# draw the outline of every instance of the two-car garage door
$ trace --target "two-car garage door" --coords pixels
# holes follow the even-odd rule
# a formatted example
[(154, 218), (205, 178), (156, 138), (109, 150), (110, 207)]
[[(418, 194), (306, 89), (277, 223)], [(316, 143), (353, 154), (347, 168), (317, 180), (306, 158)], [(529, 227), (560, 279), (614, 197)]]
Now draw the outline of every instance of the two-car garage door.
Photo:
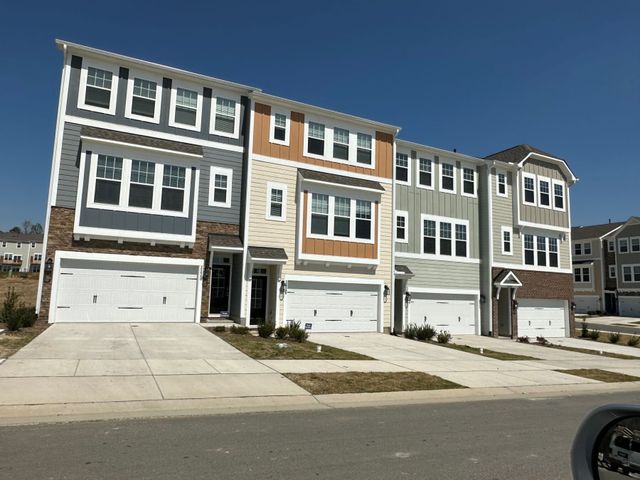
[(567, 301), (563, 300), (541, 299), (519, 299), (517, 312), (518, 322), (518, 336), (521, 337), (527, 336), (531, 338), (542, 337), (564, 337), (566, 329)]
[(346, 284), (334, 283), (321, 283), (289, 280), (286, 297), (285, 318), (287, 322), (300, 322), (302, 327), (310, 323), (312, 332), (374, 332), (378, 330), (378, 321), (379, 285)]
[(56, 273), (56, 285), (52, 307), (55, 322), (195, 322), (197, 314), (199, 267), (193, 264), (138, 263), (70, 258), (62, 258)]

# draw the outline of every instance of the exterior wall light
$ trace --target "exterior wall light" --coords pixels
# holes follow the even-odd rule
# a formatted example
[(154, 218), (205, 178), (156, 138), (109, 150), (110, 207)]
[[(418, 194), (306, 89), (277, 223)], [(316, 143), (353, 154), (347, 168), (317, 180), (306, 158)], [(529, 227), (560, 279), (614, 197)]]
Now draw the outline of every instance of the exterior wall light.
[(390, 295), (390, 288), (386, 285), (384, 285), (383, 294), (383, 302), (386, 303), (387, 303), (389, 295)]
[(408, 305), (411, 301), (411, 294), (408, 290), (405, 294), (405, 304)]
[(518, 309), (518, 304), (517, 300), (513, 300), (513, 309), (517, 309), (516, 310)]
[(279, 293), (280, 300), (283, 300), (287, 292), (287, 282), (284, 280), (282, 280), (280, 284)]

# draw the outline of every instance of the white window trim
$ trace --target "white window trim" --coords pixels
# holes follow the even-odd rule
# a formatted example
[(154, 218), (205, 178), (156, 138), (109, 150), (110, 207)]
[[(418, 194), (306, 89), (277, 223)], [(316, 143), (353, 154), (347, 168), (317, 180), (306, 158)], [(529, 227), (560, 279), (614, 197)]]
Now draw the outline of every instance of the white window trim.
[[(394, 238), (397, 243), (401, 243), (408, 244), (409, 232), (408, 211), (396, 210), (395, 214), (394, 223)], [(397, 236), (397, 220), (399, 217), (404, 218), (405, 224), (405, 238), (400, 240)]]
[[(629, 238), (619, 238), (617, 239), (618, 245), (618, 253), (621, 254), (625, 254), (630, 253), (630, 245)], [(625, 252), (624, 253), (621, 249), (621, 243), (622, 241), (626, 241), (627, 247), (627, 251)]]
[[(203, 87), (198, 85), (180, 81), (173, 79), (172, 82), (170, 97), (170, 104), (168, 125), (172, 127), (194, 131), (201, 131), (201, 125), (203, 105)], [(175, 122), (176, 97), (178, 88), (180, 88), (197, 92), (196, 126), (194, 126)]]
[[(553, 210), (565, 212), (567, 208), (567, 203), (568, 199), (566, 183), (559, 180), (553, 179), (551, 183), (552, 183), (552, 194), (551, 196), (552, 200), (552, 204)], [(561, 185), (563, 188), (563, 208), (557, 208), (555, 205), (555, 185)]]
[[(640, 283), (640, 281), (635, 281), (634, 278), (634, 269), (636, 268), (640, 268), (640, 264), (623, 264), (620, 271), (621, 273), (621, 279), (622, 283)], [(626, 281), (624, 278), (624, 268), (627, 267), (631, 268), (631, 281)]]
[[(513, 256), (514, 244), (513, 232), (513, 228), (510, 226), (502, 226), (501, 229), (501, 251), (502, 255), (508, 255)], [(504, 246), (504, 232), (508, 232), (510, 236), (510, 250), (509, 252), (505, 251)]]
[[(209, 133), (214, 135), (219, 136), (237, 139), (239, 138), (240, 119), (241, 107), (241, 96), (231, 93), (216, 91), (212, 96), (211, 105), (210, 124)], [(218, 97), (235, 101), (236, 103), (234, 123), (234, 131), (231, 133), (215, 130), (215, 123), (217, 104)]]
[[(233, 175), (233, 170), (229, 168), (218, 167), (216, 166), (210, 166), (209, 192), (208, 205), (211, 206), (223, 208), (230, 208), (232, 195)], [(227, 193), (225, 202), (217, 202), (214, 200), (215, 174), (224, 175), (227, 177)]]
[[(528, 267), (533, 267), (543, 269), (547, 269), (550, 271), (557, 271), (561, 269), (561, 241), (557, 239), (558, 250), (555, 252), (558, 258), (558, 265), (554, 267), (550, 265), (550, 257), (551, 255), (549, 238), (558, 238), (547, 235), (539, 235), (535, 233), (521, 233), (522, 240), (521, 244), (522, 252), (522, 265)], [(534, 264), (525, 264), (525, 235), (532, 235), (533, 240)], [(546, 265), (538, 265), (538, 255), (539, 251), (538, 246), (538, 237), (542, 237), (545, 238)]]
[[(583, 285), (587, 284), (588, 285), (592, 284), (593, 280), (593, 270), (591, 266), (574, 266), (574, 283), (577, 284)], [(580, 271), (580, 281), (576, 281), (575, 276), (575, 270), (576, 270), (579, 269)], [(588, 270), (589, 274), (589, 280), (587, 281), (584, 280), (584, 269)]]
[(607, 240), (607, 251), (610, 252), (615, 252), (615, 246), (616, 242), (615, 239), (613, 240)]
[[(500, 197), (508, 198), (508, 187), (507, 172), (503, 170), (496, 170), (495, 178), (496, 186), (496, 195)], [(504, 179), (505, 192), (500, 194), (499, 189), (499, 184), (500, 186), (499, 178), (499, 174), (504, 175)]]
[[(412, 170), (412, 163), (411, 152), (397, 149), (395, 155), (402, 154), (407, 156), (407, 181), (401, 181), (395, 178), (395, 183), (402, 185), (411, 186)], [(396, 163), (397, 159), (394, 155), (393, 161), (393, 174), (396, 178)], [(432, 171), (434, 164), (432, 161)], [(421, 188), (426, 188), (425, 186)]]
[(611, 279), (615, 279), (617, 278), (616, 265), (614, 264), (610, 265), (609, 264), (608, 274), (608, 278)]
[[(444, 193), (455, 194), (457, 193), (457, 185), (458, 169), (455, 161), (443, 161), (441, 158), (438, 165), (439, 177), (439, 191)], [(449, 164), (453, 166), (453, 190), (443, 189), (442, 184), (444, 178), (443, 171), (443, 163)]]
[[(591, 256), (593, 253), (593, 246), (591, 241), (587, 241), (582, 243), (582, 255), (585, 256)], [(590, 248), (589, 249), (589, 253), (586, 252), (586, 247)]]
[[(523, 171), (522, 178), (522, 201), (524, 205), (537, 206), (538, 192), (537, 180), (536, 175), (524, 172)], [(533, 180), (533, 193), (534, 201), (530, 202), (526, 201), (525, 178), (529, 178)]]
[[(269, 182), (267, 183), (266, 198), (266, 206), (265, 217), (267, 220), (271, 220), (285, 222), (287, 214), (287, 185), (279, 183)], [(282, 202), (282, 217), (276, 217), (271, 215), (271, 193), (273, 189), (281, 190), (283, 195)]]
[[(471, 243), (471, 233), (468, 220), (424, 214), (421, 214), (420, 227), (420, 257), (424, 258), (439, 259), (448, 259), (454, 261), (456, 259), (463, 261), (470, 259)], [(436, 237), (435, 235), (436, 250), (435, 254), (424, 253), (424, 224), (425, 220), (436, 221)], [(452, 255), (444, 255), (440, 254), (440, 223), (451, 223), (451, 236), (452, 248), (451, 246)], [(466, 241), (467, 245), (466, 252), (466, 256), (456, 256), (456, 225), (464, 225), (466, 228)]]
[[(542, 208), (551, 210), (553, 205), (555, 201), (552, 183), (551, 179), (549, 177), (541, 176), (537, 176), (537, 181), (536, 185), (537, 191), (537, 202), (539, 207)], [(541, 198), (542, 193), (540, 187), (540, 182), (546, 182), (548, 186), (548, 190), (549, 204), (547, 205), (543, 205)]]
[[(428, 155), (422, 155), (418, 152), (415, 164), (416, 165), (415, 184), (417, 188), (428, 190), (435, 190), (434, 180), (436, 177), (436, 163), (434, 158)], [(431, 185), (425, 185), (420, 183), (420, 159), (431, 160)], [(411, 163), (411, 159), (409, 155), (409, 163)], [(394, 160), (394, 169), (395, 167), (395, 158)], [(403, 182), (397, 182), (400, 183), (405, 183)]]
[[(307, 157), (353, 166), (374, 170), (376, 167), (376, 131), (353, 124), (347, 124), (332, 120), (317, 117), (310, 115), (305, 115), (303, 145), (303, 155)], [(309, 122), (317, 123), (324, 125), (325, 129), (324, 142), (324, 155), (313, 154), (308, 152), (308, 146)], [(337, 159), (333, 157), (333, 144), (334, 137), (333, 132), (334, 128), (341, 128), (349, 131), (349, 160)], [(372, 139), (371, 158), (371, 164), (357, 163), (357, 133), (370, 135)]]
[[(376, 205), (376, 201), (366, 198), (357, 198), (346, 194), (339, 194), (327, 193), (323, 191), (308, 191), (307, 210), (307, 225), (306, 238), (360, 243), (369, 244), (373, 244), (376, 236), (377, 226)], [(311, 234), (312, 202), (312, 197), (314, 193), (324, 195), (328, 195), (328, 222), (327, 235), (315, 234)], [(350, 237), (334, 236), (335, 200), (336, 196), (350, 199)], [(356, 238), (356, 210), (357, 200), (367, 201), (371, 203), (371, 239)]]
[[(143, 71), (137, 71), (130, 68), (127, 84), (125, 111), (125, 117), (150, 123), (159, 124), (161, 109), (161, 105), (163, 89), (163, 77)], [(154, 110), (154, 117), (148, 117), (132, 113), (133, 94), (135, 77), (142, 79), (155, 82), (157, 86)]]
[(4, 260), (9, 261), (13, 261), (14, 255), (13, 253), (5, 252), (4, 255)]
[(628, 247), (630, 253), (636, 253), (640, 252), (640, 250), (633, 250), (632, 247), (632, 242), (634, 239), (639, 241), (640, 244), (640, 237), (636, 236), (632, 236), (634, 237), (629, 237)]
[[(182, 164), (174, 158), (166, 156), (161, 156), (154, 152), (147, 152), (141, 153), (126, 149), (114, 147), (108, 149), (98, 148), (94, 145), (85, 145), (83, 154), (85, 165), (90, 161), (90, 167), (89, 182), (87, 186), (87, 199), (86, 204), (87, 208), (147, 214), (164, 216), (185, 217), (189, 216), (192, 185), (192, 165)], [(101, 204), (94, 201), (98, 154), (117, 156), (123, 158), (123, 164), (119, 202), (117, 205)], [(155, 162), (152, 208), (132, 207), (128, 205), (130, 186), (130, 181), (132, 160)], [(160, 209), (162, 194), (164, 164), (185, 167), (185, 182), (183, 208), (181, 212)], [(91, 150), (91, 159), (86, 158), (86, 150)]]
[[(271, 109), (270, 119), (269, 136), (269, 142), (272, 143), (287, 146), (291, 145), (290, 144), (291, 118), (291, 111), (289, 111), (272, 106)], [(283, 115), (286, 117), (285, 126), (285, 141), (275, 139), (274, 135), (275, 125), (275, 115), (277, 114)]]
[[(461, 186), (461, 190), (460, 192), (461, 196), (476, 198), (478, 189), (478, 175), (475, 166), (461, 164), (460, 170)], [(464, 168), (473, 170), (473, 190), (473, 194), (465, 193), (464, 188)], [(454, 188), (455, 186), (455, 163), (454, 165)]]
[[(77, 108), (92, 111), (110, 115), (115, 115), (117, 100), (119, 76), (120, 67), (116, 65), (104, 63), (97, 60), (91, 59), (84, 57), (80, 74), (80, 82), (78, 96), (78, 101)], [(112, 82), (109, 108), (107, 109), (91, 105), (85, 104), (87, 82), (88, 70), (89, 66), (98, 69), (108, 71), (112, 73)]]

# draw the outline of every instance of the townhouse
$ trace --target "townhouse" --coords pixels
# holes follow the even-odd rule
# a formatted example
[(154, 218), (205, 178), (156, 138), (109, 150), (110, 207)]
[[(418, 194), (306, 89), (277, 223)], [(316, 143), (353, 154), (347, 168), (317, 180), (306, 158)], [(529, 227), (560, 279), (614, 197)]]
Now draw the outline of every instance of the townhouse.
[(246, 293), (246, 312), (250, 326), (266, 321), (281, 325), (297, 321), (312, 331), (389, 331), (391, 321), (393, 182), (393, 152), (396, 127), (256, 92), (252, 97), (254, 101), (248, 181)]
[(480, 334), (480, 297), (481, 227), (480, 222), (481, 180), (486, 177), (487, 168), (485, 160), (398, 139), (395, 158), (395, 253), (394, 330), (400, 332), (409, 324), (429, 324), (440, 330), (446, 330), (453, 334)]
[(605, 224), (572, 227), (572, 260), (574, 279), (574, 300), (576, 307), (576, 313), (584, 314), (598, 312), (617, 314), (617, 284), (615, 242), (615, 233), (623, 226), (624, 222), (610, 222)]
[(613, 239), (615, 243), (611, 242), (608, 247), (615, 249), (615, 274), (617, 286), (616, 290), (619, 315), (624, 316), (640, 317), (640, 217), (634, 216), (625, 222), (615, 233)]
[(0, 272), (39, 272), (42, 261), (42, 256), (43, 234), (28, 234), (9, 232), (0, 232)]
[(62, 41), (57, 42), (64, 56), (45, 231), (46, 268), (41, 271), (38, 295), (38, 314), (52, 322), (166, 321), (191, 322), (212, 316), (224, 316), (241, 322), (243, 247), (241, 230), (245, 155), (250, 110), (248, 96), (254, 88)]
[(481, 204), (481, 222), (488, 231), (483, 232), (482, 262), (481, 267), (482, 334), (515, 337), (527, 336), (532, 338), (541, 337), (572, 336), (574, 329), (573, 280), (571, 262), (570, 187), (578, 180), (564, 160), (528, 145), (519, 145), (485, 157), (488, 163), (488, 188), (486, 192), (486, 201)]

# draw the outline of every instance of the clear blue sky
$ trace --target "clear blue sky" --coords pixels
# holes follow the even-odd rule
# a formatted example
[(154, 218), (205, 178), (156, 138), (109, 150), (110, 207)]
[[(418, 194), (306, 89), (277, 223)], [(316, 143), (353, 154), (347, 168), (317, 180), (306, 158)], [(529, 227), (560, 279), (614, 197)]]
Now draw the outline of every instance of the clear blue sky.
[(290, 1), (224, 2), (47, 2), (12, 1), (4, 4), (0, 18), (0, 162), (0, 229), (7, 229), (25, 219), (44, 223), (62, 56), (53, 43), (55, 37), (263, 88), (266, 92), (402, 126), (401, 138), (481, 156), (521, 143), (528, 143), (567, 159), (581, 181), (571, 190), (573, 224), (599, 223), (640, 214), (640, 0), (438, 1)]

